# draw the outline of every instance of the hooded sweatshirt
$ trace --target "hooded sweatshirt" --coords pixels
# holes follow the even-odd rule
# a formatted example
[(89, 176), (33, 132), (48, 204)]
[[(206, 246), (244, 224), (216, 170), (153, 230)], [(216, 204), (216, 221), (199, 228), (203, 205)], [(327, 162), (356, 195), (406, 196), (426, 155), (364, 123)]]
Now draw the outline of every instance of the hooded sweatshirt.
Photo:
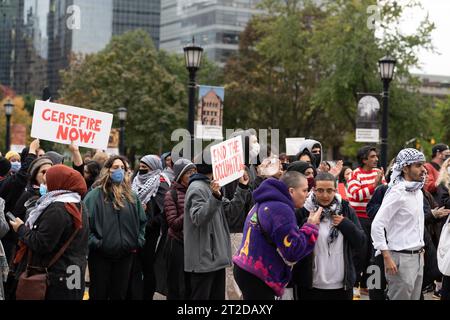
[[(310, 139), (307, 139), (302, 142), (300, 146), (299, 151), (296, 157), (296, 159), (298, 159), (301, 153), (306, 149), (310, 155), (311, 154), (313, 157), (313, 165), (318, 169), (322, 161), (323, 155), (323, 149), (321, 143), (318, 141)], [(312, 149), (315, 144), (319, 144), (321, 149), (320, 158), (316, 155), (312, 154)]]
[(237, 266), (261, 279), (279, 296), (283, 295), (284, 289), (291, 279), (292, 268), (298, 261), (312, 252), (318, 235), (318, 226), (306, 223), (299, 229), (296, 222), (294, 203), (289, 193), (287, 185), (276, 179), (271, 178), (264, 181), (257, 190), (253, 192), (253, 197), (256, 203), (248, 215), (244, 227), (243, 239), (240, 248), (232, 260)]

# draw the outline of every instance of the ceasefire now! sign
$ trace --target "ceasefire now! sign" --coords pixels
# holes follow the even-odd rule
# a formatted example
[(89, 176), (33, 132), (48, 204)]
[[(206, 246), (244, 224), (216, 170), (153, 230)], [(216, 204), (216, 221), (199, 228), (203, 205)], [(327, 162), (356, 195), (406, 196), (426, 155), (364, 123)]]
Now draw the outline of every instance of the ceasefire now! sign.
[(73, 141), (76, 145), (89, 148), (106, 150), (108, 145), (112, 122), (113, 118), (112, 114), (86, 109), (43, 101), (37, 100), (35, 104), (31, 134), (31, 137), (64, 144), (69, 144)]

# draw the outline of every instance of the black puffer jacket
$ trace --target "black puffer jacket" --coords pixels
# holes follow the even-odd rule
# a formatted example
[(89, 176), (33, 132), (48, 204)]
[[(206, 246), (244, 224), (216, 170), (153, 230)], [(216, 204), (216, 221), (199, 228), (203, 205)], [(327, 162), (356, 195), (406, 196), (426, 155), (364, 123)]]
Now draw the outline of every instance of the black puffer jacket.
[[(68, 213), (64, 203), (60, 202), (55, 202), (48, 206), (35, 223), (32, 229), (30, 229), (24, 225), (19, 228), (18, 233), (19, 239), (25, 243), (28, 248), (32, 253), (31, 265), (39, 267), (47, 267), (50, 261), (62, 247), (72, 235), (74, 231), (73, 217)], [(74, 265), (79, 267), (83, 276), (87, 264), (88, 242), (89, 225), (87, 209), (83, 206), (82, 215), (82, 227), (61, 257), (48, 271), (49, 273), (50, 285), (62, 277), (64, 278), (68, 276), (68, 267)], [(24, 271), (27, 261), (27, 255), (25, 255), (19, 265), (16, 275), (17, 276)], [(79, 209), (81, 205), (77, 205)]]
[(23, 160), (21, 168), (17, 173), (9, 176), (0, 182), (0, 197), (5, 200), (5, 212), (12, 211), (15, 206), (17, 201), (25, 190), (28, 183), (29, 179), (28, 169), (31, 163), (36, 159), (36, 155), (32, 154), (27, 154), (25, 160)]
[[(361, 226), (354, 210), (350, 207), (348, 202), (344, 200), (342, 202), (342, 214), (345, 218), (339, 225), (337, 228), (344, 235), (344, 261), (345, 265), (344, 286), (345, 290), (351, 289), (356, 281), (356, 273), (354, 265), (353, 258), (364, 245), (367, 240), (364, 232)], [(301, 260), (294, 266), (292, 282), (298, 288), (312, 288), (313, 278), (313, 267), (314, 253), (313, 253)], [(297, 221), (300, 228), (307, 220), (309, 213), (305, 208), (296, 211)]]

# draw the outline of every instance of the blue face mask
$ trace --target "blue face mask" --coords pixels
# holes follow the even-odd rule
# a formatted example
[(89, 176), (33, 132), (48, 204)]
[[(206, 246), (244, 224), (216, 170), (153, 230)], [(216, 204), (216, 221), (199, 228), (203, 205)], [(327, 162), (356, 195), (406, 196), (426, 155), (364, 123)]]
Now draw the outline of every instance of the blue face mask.
[(39, 191), (41, 196), (45, 196), (43, 195), (47, 194), (47, 186), (44, 184), (40, 184), (40, 186)]
[(111, 178), (113, 182), (114, 183), (119, 184), (123, 182), (125, 175), (125, 171), (122, 169), (117, 169), (111, 173)]
[(11, 165), (11, 171), (16, 173), (17, 172), (20, 170), (21, 166), (21, 162), (12, 162)]

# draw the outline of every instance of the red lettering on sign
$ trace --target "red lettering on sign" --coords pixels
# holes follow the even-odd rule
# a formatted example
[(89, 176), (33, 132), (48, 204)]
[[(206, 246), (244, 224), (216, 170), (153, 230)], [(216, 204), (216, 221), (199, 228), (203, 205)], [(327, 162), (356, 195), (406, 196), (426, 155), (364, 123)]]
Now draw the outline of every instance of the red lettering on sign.
[(50, 121), (50, 115), (48, 115), (46, 114), (51, 112), (51, 110), (49, 109), (45, 109), (42, 114), (42, 118), (46, 121)]

